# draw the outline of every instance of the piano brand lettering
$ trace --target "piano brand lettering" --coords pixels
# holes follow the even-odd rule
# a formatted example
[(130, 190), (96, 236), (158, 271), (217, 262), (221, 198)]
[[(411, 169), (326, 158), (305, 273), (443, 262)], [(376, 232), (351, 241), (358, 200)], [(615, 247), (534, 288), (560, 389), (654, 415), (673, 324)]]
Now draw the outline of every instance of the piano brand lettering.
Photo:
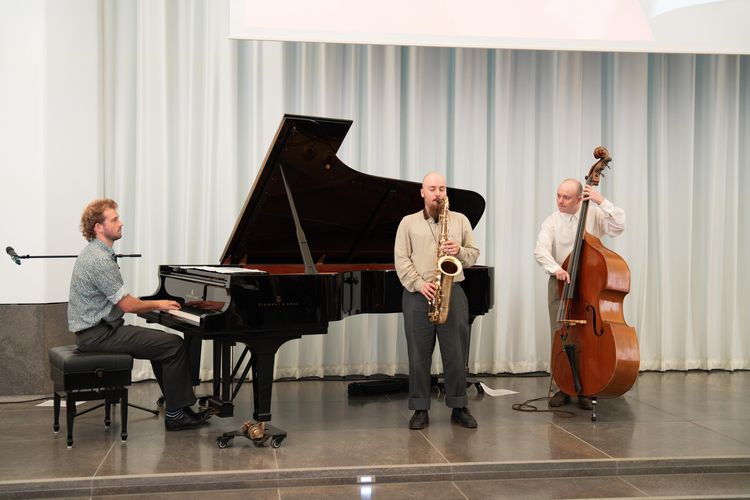
[(297, 301), (284, 301), (281, 296), (276, 296), (273, 302), (258, 302), (257, 307), (297, 307), (301, 304)]

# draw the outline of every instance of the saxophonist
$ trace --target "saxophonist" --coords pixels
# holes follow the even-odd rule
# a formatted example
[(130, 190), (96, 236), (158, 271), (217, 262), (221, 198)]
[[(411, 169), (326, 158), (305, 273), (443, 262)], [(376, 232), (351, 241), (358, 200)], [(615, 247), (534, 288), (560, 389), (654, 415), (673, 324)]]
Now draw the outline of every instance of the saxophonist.
[[(446, 181), (440, 173), (430, 172), (424, 176), (420, 193), (424, 203), (423, 210), (404, 217), (399, 224), (394, 245), (394, 258), (396, 271), (404, 289), (402, 301), (409, 367), (409, 409), (415, 411), (409, 422), (409, 429), (423, 429), (429, 422), (431, 379), (431, 363), (436, 337), (439, 343), (443, 364), (447, 407), (452, 408), (451, 421), (466, 428), (477, 428), (477, 422), (467, 409), (466, 369), (470, 330), (467, 297), (458, 283), (464, 279), (462, 268), (472, 266), (480, 254), (474, 242), (471, 224), (464, 214), (447, 210)], [(448, 286), (441, 286), (438, 257), (450, 256), (461, 262), (454, 277), (441, 281)], [(431, 306), (441, 299), (450, 305), (444, 323), (434, 322)]]

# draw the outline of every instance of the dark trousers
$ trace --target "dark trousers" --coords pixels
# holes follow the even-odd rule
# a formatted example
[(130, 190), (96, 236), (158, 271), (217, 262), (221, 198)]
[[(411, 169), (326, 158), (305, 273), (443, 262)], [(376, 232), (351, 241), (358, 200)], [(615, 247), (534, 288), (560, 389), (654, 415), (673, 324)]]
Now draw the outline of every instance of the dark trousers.
[(195, 403), (188, 363), (188, 356), (182, 339), (178, 336), (154, 329), (135, 326), (124, 326), (124, 321), (120, 319), (110, 323), (104, 322), (76, 334), (76, 345), (81, 352), (105, 352), (129, 354), (135, 358), (150, 360), (152, 367), (165, 399), (165, 407), (167, 411), (173, 411)]
[(418, 292), (409, 292), (404, 290), (402, 302), (409, 366), (409, 393), (408, 407), (412, 410), (428, 410), (430, 406), (431, 374), (431, 362), (436, 339), (439, 343), (443, 366), (446, 398), (445, 403), (452, 408), (466, 407), (468, 403), (466, 387), (466, 369), (470, 330), (468, 318), (468, 301), (462, 287), (455, 283), (452, 288), (449, 312), (447, 322), (442, 325), (435, 325), (429, 322), (428, 317), (429, 306), (426, 298)]
[[(554, 337), (560, 326), (557, 321), (561, 300), (558, 285), (559, 281), (555, 275), (551, 275), (548, 282), (548, 307), (551, 335), (551, 342), (554, 342)], [(550, 370), (552, 370), (552, 366), (550, 366)]]
[(548, 282), (548, 307), (550, 326), (552, 337), (559, 328), (557, 321), (558, 312), (561, 301), (558, 286), (559, 281), (555, 275), (551, 275)]

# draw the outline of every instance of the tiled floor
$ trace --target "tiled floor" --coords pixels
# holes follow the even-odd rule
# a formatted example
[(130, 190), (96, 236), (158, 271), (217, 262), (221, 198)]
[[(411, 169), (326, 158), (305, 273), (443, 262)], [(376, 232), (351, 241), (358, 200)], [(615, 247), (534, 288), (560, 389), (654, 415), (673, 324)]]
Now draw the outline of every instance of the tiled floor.
[[(498, 397), (480, 396), (470, 388), (470, 408), (480, 424), (474, 431), (450, 424), (450, 411), (435, 393), (429, 426), (424, 431), (409, 431), (406, 394), (349, 398), (345, 381), (278, 382), (274, 385), (273, 424), (290, 433), (279, 449), (257, 448), (246, 438), (235, 438), (228, 449), (219, 449), (215, 438), (223, 432), (238, 428), (251, 412), (251, 389), (247, 385), (239, 396), (234, 418), (212, 418), (209, 425), (197, 430), (165, 433), (162, 419), (131, 408), (127, 443), (121, 443), (118, 411), (110, 429), (104, 429), (102, 409), (76, 418), (73, 449), (66, 449), (65, 424), (58, 435), (52, 433), (52, 408), (29, 403), (0, 405), (0, 498), (50, 496), (77, 498), (108, 495), (196, 498), (209, 494), (216, 498), (430, 498), (434, 499), (655, 497), (718, 498), (750, 498), (750, 371), (643, 373), (626, 396), (600, 402), (597, 421), (572, 404), (566, 407), (574, 416), (513, 411), (511, 404), (546, 395), (549, 377), (490, 377), (483, 379), (490, 387), (515, 390), (518, 394)], [(130, 387), (130, 402), (152, 407), (158, 395), (156, 383), (143, 381)], [(373, 475), (373, 484), (357, 484), (361, 476)]]

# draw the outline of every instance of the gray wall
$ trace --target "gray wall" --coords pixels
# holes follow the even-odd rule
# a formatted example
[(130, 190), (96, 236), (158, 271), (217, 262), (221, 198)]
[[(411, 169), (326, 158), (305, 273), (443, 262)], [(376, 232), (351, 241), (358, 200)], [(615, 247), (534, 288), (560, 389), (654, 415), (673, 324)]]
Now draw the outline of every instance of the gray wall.
[(0, 365), (0, 396), (35, 395), (51, 395), (52, 385), (49, 374), (48, 349), (57, 346), (75, 344), (74, 335), (67, 330), (67, 303), (19, 305), (15, 304), (0, 304), (0, 350), (2, 354)]

